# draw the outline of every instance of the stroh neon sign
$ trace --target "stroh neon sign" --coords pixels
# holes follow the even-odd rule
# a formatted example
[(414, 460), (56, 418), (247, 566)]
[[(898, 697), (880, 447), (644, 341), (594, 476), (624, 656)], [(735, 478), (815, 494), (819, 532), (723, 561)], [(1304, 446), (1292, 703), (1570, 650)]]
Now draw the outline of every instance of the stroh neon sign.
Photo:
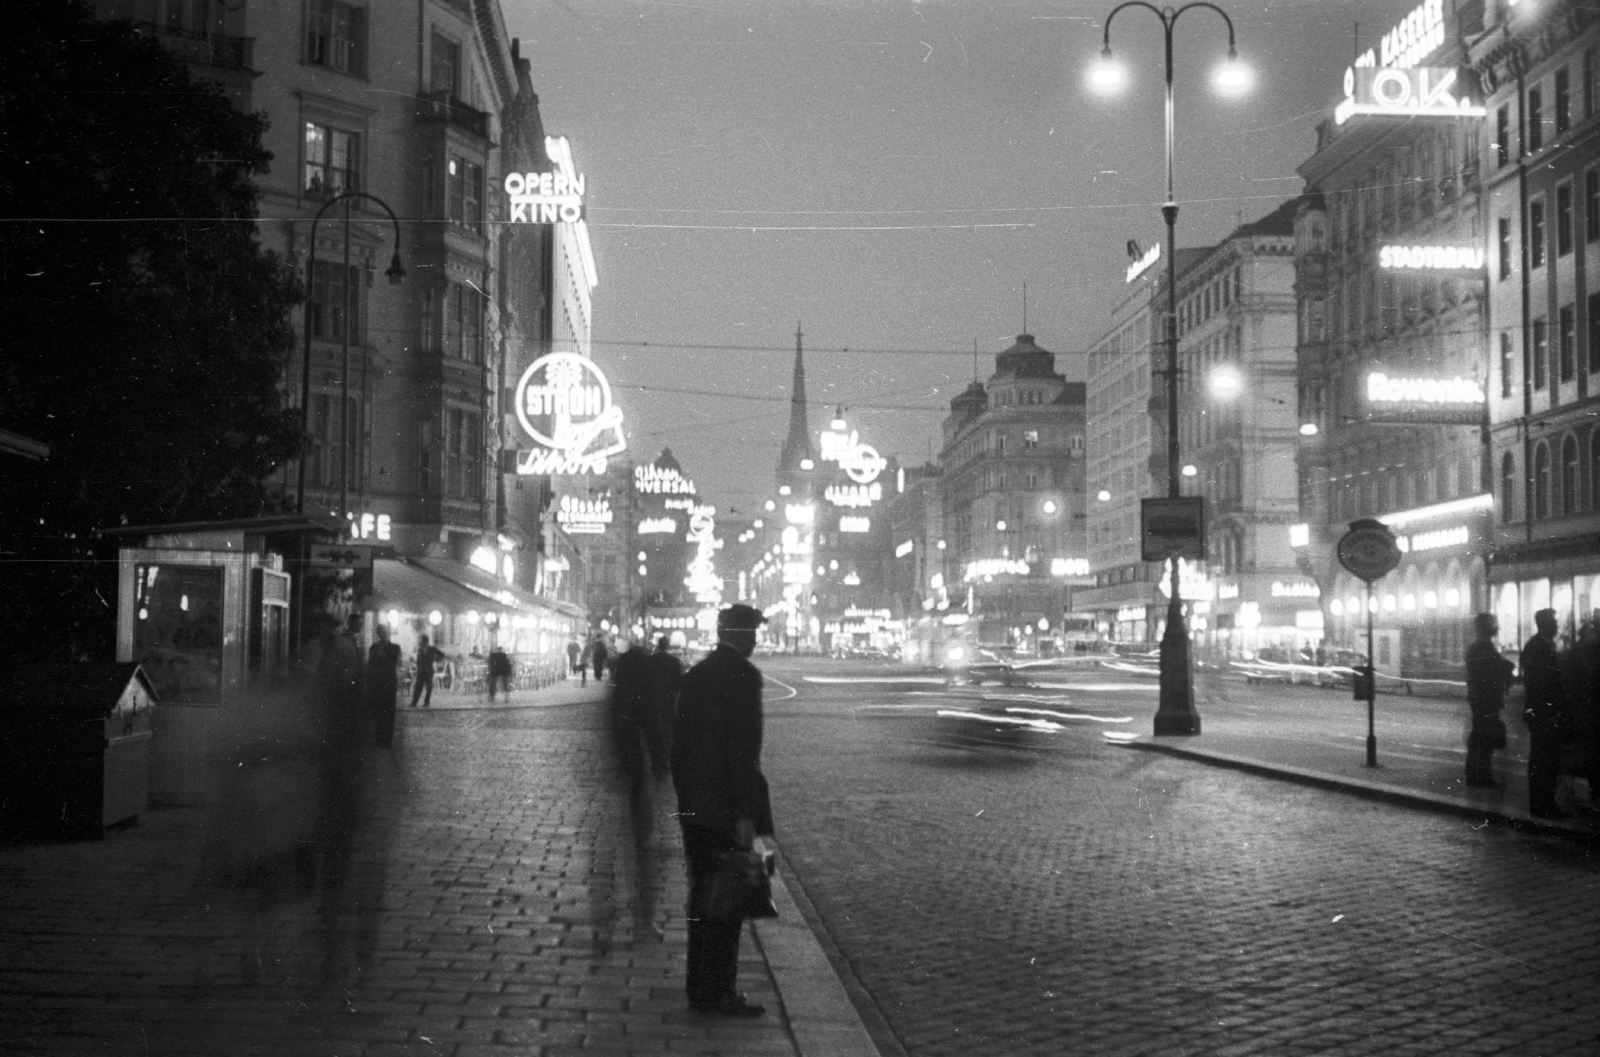
[(605, 473), (608, 457), (625, 450), (622, 410), (613, 403), (608, 381), (595, 363), (574, 353), (552, 353), (535, 360), (521, 376), (514, 397), (516, 415), (525, 432), (539, 447), (518, 452), (516, 472), (521, 475)]

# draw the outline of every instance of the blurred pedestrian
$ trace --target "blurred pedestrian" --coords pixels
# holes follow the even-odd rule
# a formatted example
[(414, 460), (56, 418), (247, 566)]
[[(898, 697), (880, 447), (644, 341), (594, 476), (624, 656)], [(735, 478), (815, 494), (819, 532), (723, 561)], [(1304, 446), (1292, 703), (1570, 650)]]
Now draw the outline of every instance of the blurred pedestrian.
[(569, 640), (566, 648), (566, 652), (569, 660), (569, 672), (578, 673), (581, 669), (581, 661), (582, 649), (575, 638)]
[(606, 645), (602, 637), (596, 635), (591, 648), (591, 659), (597, 683), (602, 681), (608, 652)]
[(1561, 717), (1564, 688), (1555, 644), (1558, 631), (1557, 615), (1555, 609), (1541, 609), (1535, 613), (1536, 634), (1524, 645), (1521, 656), (1522, 675), (1525, 692), (1524, 717), (1529, 733), (1528, 766), (1527, 776), (1530, 815), (1545, 818), (1561, 818), (1567, 815), (1555, 801), (1560, 772), (1562, 739)]
[(513, 670), (511, 659), (500, 645), (496, 644), (492, 647), (487, 660), (488, 701), (493, 704), (497, 684), (501, 687), (503, 695), (508, 701)]
[(671, 651), (670, 637), (663, 635), (659, 639), (647, 662), (650, 690), (656, 721), (657, 738), (650, 746), (652, 764), (656, 777), (665, 777), (669, 768), (672, 730), (676, 720), (678, 699), (684, 675), (683, 663)]
[(1498, 621), (1493, 614), (1479, 613), (1473, 619), (1475, 639), (1466, 650), (1466, 674), (1468, 702), (1471, 719), (1466, 758), (1466, 785), (1478, 788), (1495, 788), (1492, 761), (1493, 752), (1506, 746), (1507, 734), (1501, 714), (1515, 665), (1500, 655), (1494, 641), (1499, 631)]
[(617, 656), (608, 703), (609, 723), (615, 762), (634, 811), (636, 823), (649, 824), (642, 814), (649, 803), (649, 744), (661, 740), (655, 729), (657, 721), (650, 690), (647, 652), (636, 643)]
[(376, 640), (369, 649), (365, 675), (367, 704), (374, 723), (376, 745), (385, 748), (391, 747), (395, 726), (398, 686), (398, 669), (401, 659), (401, 648), (390, 640), (389, 628), (381, 622), (375, 626)]
[(413, 683), (410, 707), (415, 708), (421, 698), (423, 708), (431, 707), (431, 697), (434, 683), (435, 665), (443, 656), (443, 652), (432, 646), (427, 635), (421, 635), (419, 641), (416, 658), (416, 670)]
[(773, 833), (768, 786), (759, 766), (762, 743), (762, 675), (750, 661), (764, 616), (755, 608), (737, 603), (718, 613), (718, 644), (708, 656), (689, 670), (681, 686), (670, 761), (691, 884), (686, 987), (691, 1010), (710, 1014), (743, 1017), (761, 1016), (765, 1007), (751, 1003), (735, 989), (742, 922), (713, 921), (701, 915), (706, 886), (724, 853), (751, 849), (756, 836)]
[(1560, 656), (1565, 690), (1561, 720), (1563, 748), (1561, 769), (1563, 776), (1585, 779), (1588, 789), (1588, 807), (1600, 806), (1597, 796), (1597, 781), (1600, 777), (1600, 630), (1592, 620), (1583, 622), (1575, 641)]

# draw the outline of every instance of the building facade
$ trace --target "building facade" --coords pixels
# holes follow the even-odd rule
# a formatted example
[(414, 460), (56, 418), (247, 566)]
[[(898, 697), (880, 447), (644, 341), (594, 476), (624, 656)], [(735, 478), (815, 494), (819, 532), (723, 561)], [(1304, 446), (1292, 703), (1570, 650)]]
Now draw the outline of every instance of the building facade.
[(1470, 63), (1486, 93), (1486, 129), (1478, 155), (1483, 187), (1484, 239), (1488, 244), (1489, 466), (1496, 493), (1489, 583), (1504, 642), (1520, 644), (1533, 634), (1533, 612), (1556, 608), (1564, 634), (1571, 635), (1600, 609), (1600, 356), (1600, 99), (1596, 99), (1600, 57), (1600, 16), (1591, 5), (1566, 0), (1535, 4), (1490, 4), (1482, 31), (1470, 41)]
[(963, 609), (977, 626), (975, 641), (1027, 651), (1049, 651), (1059, 647), (1069, 587), (1088, 583), (1085, 498), (1085, 386), (1056, 372), (1054, 354), (1036, 345), (1032, 335), (1021, 334), (1014, 345), (997, 355), (993, 375), (955, 397), (943, 425), (941, 515), (946, 534), (941, 574), (952, 610)]
[[(1318, 126), (1316, 152), (1300, 169), (1307, 186), (1296, 220), (1297, 373), (1301, 431), (1298, 460), (1301, 525), (1294, 530), (1299, 566), (1319, 588), (1328, 645), (1365, 649), (1367, 590), (1335, 558), (1336, 545), (1352, 520), (1374, 517), (1407, 527), (1401, 566), (1373, 587), (1376, 666), (1395, 675), (1459, 674), (1472, 613), (1487, 607), (1488, 535), (1482, 392), (1487, 376), (1488, 321), (1482, 251), (1488, 238), (1481, 209), (1480, 122), (1461, 112), (1439, 114), (1353, 112), (1346, 105)], [(1427, 28), (1413, 48), (1359, 58), (1345, 84), (1357, 83), (1365, 68), (1457, 71), (1467, 59), (1462, 39), (1480, 29), (1482, 5), (1427, 3), (1417, 9)]]

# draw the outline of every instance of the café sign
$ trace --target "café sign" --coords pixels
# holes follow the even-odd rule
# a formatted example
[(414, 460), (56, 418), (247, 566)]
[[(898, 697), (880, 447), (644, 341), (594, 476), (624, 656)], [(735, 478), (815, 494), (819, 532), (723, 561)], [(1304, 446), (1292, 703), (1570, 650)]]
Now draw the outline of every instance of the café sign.
[(621, 409), (613, 403), (608, 381), (595, 363), (579, 354), (562, 352), (548, 354), (533, 361), (521, 376), (514, 394), (515, 413), (524, 431), (537, 447), (517, 452), (516, 471), (519, 475), (604, 474), (609, 456), (625, 450)]

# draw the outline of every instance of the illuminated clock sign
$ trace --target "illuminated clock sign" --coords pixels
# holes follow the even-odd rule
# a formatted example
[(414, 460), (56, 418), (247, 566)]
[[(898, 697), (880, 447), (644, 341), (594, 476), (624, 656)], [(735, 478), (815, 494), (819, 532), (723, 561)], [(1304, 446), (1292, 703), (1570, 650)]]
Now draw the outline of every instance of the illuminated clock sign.
[(1423, 245), (1384, 245), (1379, 252), (1379, 266), (1384, 269), (1399, 270), (1478, 270), (1483, 268), (1485, 261), (1485, 251), (1479, 247)]
[(1369, 415), (1374, 421), (1393, 421), (1472, 425), (1480, 424), (1486, 409), (1486, 394), (1481, 384), (1473, 378), (1397, 377), (1381, 371), (1373, 371), (1366, 377), (1365, 394)]
[(606, 527), (613, 522), (614, 517), (609, 498), (583, 499), (568, 495), (561, 497), (556, 510), (556, 520), (568, 533), (591, 534), (603, 533)]
[(606, 377), (592, 361), (574, 353), (550, 353), (533, 361), (520, 378), (514, 397), (516, 415), (525, 432), (539, 447), (517, 452), (516, 471), (520, 475), (604, 474), (609, 456), (625, 450), (621, 409), (614, 404)]
[(1417, 67), (1409, 69), (1353, 67), (1347, 71), (1345, 80), (1346, 98), (1338, 104), (1334, 113), (1336, 124), (1342, 124), (1355, 115), (1470, 118), (1485, 116), (1486, 109), (1452, 93), (1458, 78), (1455, 68)]
[(554, 172), (508, 173), (503, 185), (508, 198), (510, 223), (578, 223), (584, 216), (585, 176), (576, 172), (568, 141), (563, 137), (546, 137), (546, 152), (557, 168)]

